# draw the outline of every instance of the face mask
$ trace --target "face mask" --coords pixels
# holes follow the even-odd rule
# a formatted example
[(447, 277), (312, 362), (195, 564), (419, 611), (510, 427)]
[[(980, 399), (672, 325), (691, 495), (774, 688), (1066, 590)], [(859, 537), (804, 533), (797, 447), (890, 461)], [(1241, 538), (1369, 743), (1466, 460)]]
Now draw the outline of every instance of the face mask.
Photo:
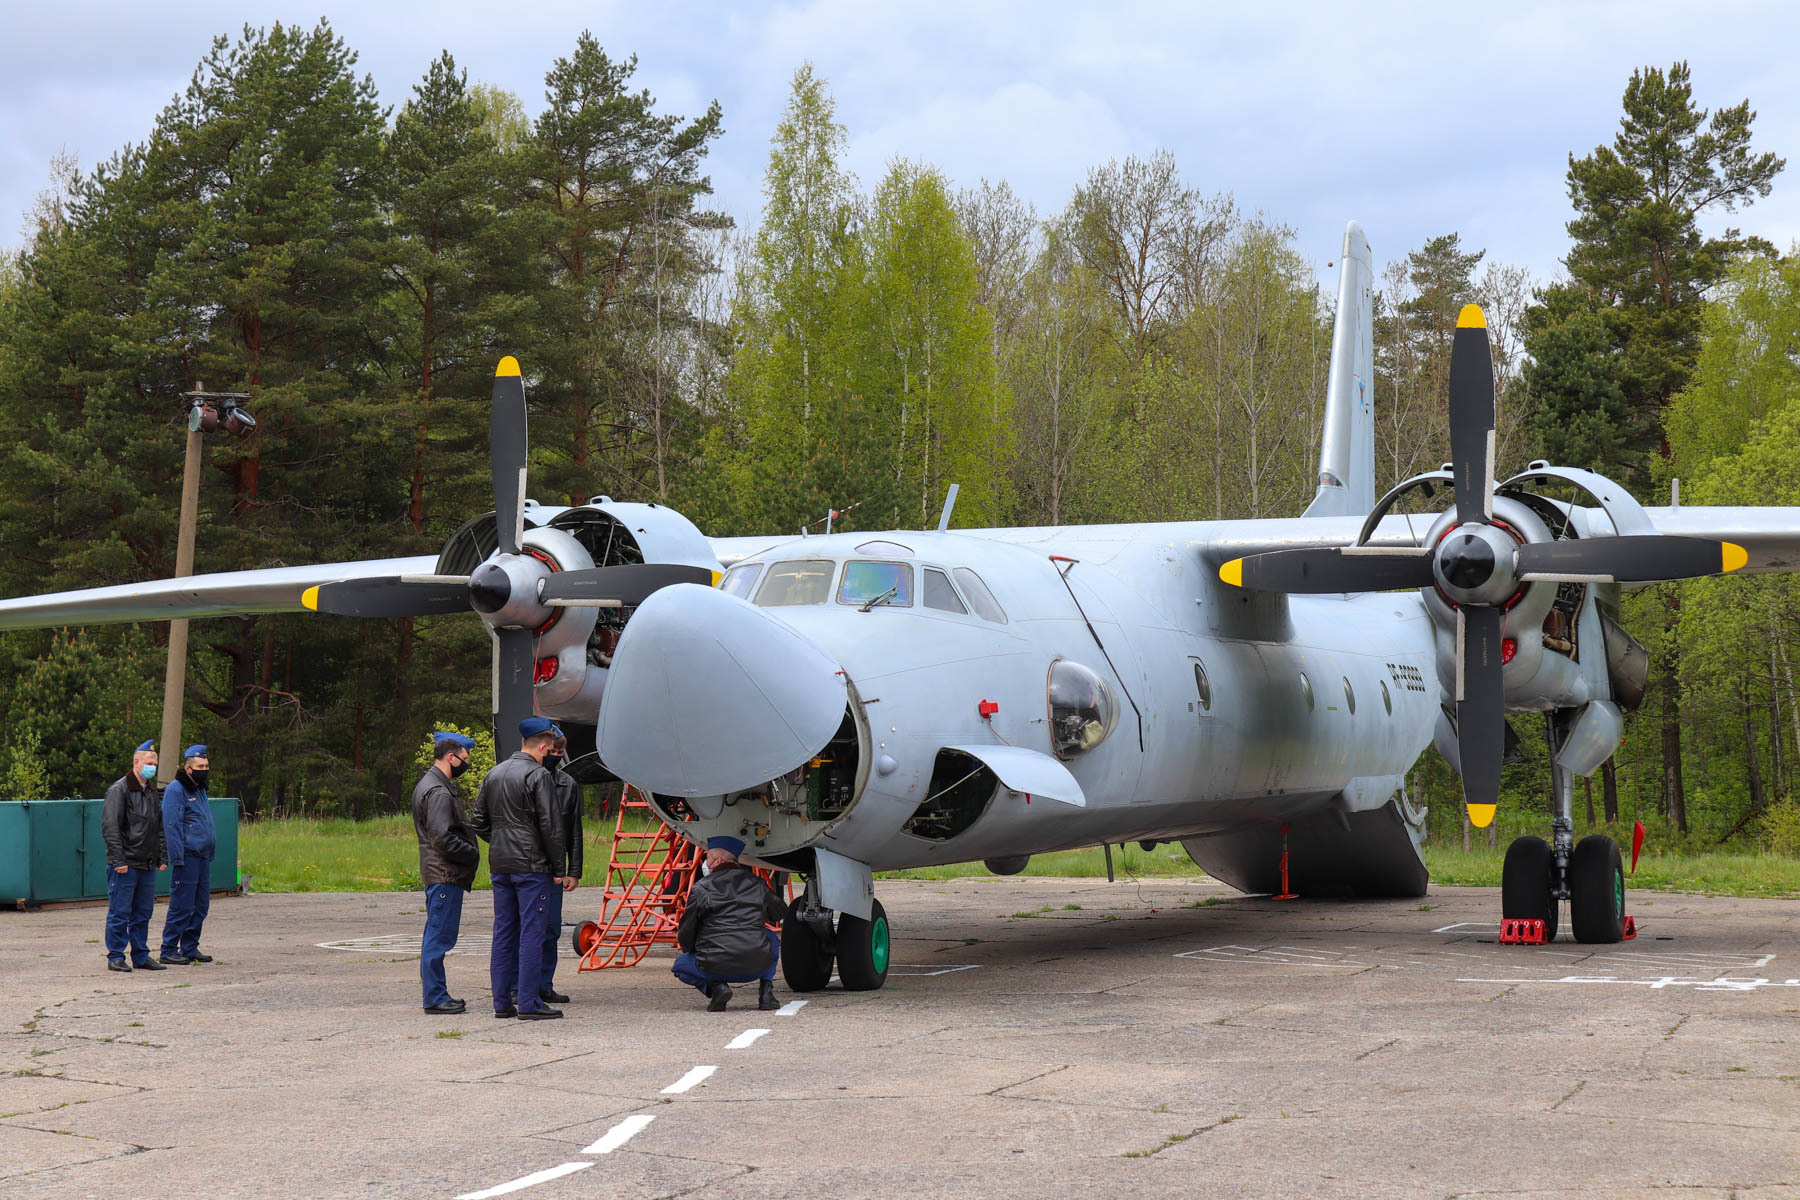
[(469, 768), (470, 761), (466, 759), (451, 766), (451, 778), (461, 777)]
[(561, 756), (553, 755), (547, 755), (543, 761), (543, 765), (549, 770), (553, 771), (557, 770), (563, 760)]
[(196, 787), (203, 790), (206, 786), (210, 774), (209, 769), (195, 769), (188, 772)]
[(140, 768), (140, 775), (146, 782), (154, 779), (157, 772), (157, 768), (156, 764), (146, 764)]

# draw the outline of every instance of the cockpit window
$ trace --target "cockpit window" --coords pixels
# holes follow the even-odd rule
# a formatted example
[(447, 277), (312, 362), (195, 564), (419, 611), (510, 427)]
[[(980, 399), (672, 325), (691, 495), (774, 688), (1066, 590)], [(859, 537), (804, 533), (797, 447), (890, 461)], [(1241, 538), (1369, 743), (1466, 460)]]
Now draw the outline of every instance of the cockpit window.
[(837, 597), (839, 604), (878, 606), (895, 606), (910, 607), (913, 602), (913, 578), (911, 566), (903, 563), (854, 561), (847, 563)]
[(1097, 746), (1111, 733), (1118, 720), (1118, 705), (1111, 688), (1089, 667), (1067, 660), (1059, 660), (1051, 665), (1048, 680), (1048, 702), (1052, 748), (1058, 759), (1069, 759)]
[(719, 589), (738, 598), (747, 600), (762, 569), (763, 564), (759, 563), (737, 565), (727, 572), (718, 585)]
[(955, 578), (976, 614), (986, 620), (1001, 624), (1007, 624), (1007, 616), (979, 576), (971, 569), (964, 567), (954, 568)]
[(829, 598), (831, 578), (835, 567), (833, 560), (800, 560), (774, 564), (768, 571), (754, 601), (759, 606), (769, 607), (824, 604)]
[(923, 569), (923, 601), (926, 608), (965, 614), (967, 610), (944, 571), (928, 567)]

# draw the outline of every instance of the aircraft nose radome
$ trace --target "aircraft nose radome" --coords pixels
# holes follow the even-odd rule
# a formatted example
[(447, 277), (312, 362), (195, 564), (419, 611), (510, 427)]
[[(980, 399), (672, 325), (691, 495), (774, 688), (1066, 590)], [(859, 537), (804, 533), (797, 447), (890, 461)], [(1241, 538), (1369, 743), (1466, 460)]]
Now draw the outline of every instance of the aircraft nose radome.
[(841, 725), (847, 702), (847, 684), (838, 664), (817, 645), (750, 603), (711, 588), (686, 583), (657, 590), (631, 615), (620, 640), (602, 697), (596, 735), (601, 759), (615, 775), (642, 789), (677, 796), (711, 796), (750, 788), (798, 768), (826, 746)]

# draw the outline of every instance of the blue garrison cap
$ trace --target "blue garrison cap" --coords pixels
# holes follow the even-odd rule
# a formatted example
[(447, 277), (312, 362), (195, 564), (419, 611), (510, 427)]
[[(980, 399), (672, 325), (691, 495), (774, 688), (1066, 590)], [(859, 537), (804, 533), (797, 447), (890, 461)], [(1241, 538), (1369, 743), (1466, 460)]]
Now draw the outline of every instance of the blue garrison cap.
[(142, 752), (153, 751), (155, 747), (153, 739), (148, 739), (136, 747), (135, 752)]
[(209, 752), (208, 747), (204, 744), (194, 744), (186, 748), (183, 753), (183, 759), (198, 757), (209, 757)]
[(719, 849), (727, 851), (735, 856), (743, 854), (746, 843), (740, 839), (726, 835), (719, 835), (707, 839), (707, 850)]
[(528, 718), (520, 722), (518, 729), (521, 739), (527, 739), (549, 733), (557, 737), (564, 736), (562, 731), (548, 718), (539, 716)]
[(433, 733), (433, 743), (451, 742), (465, 750), (472, 750), (475, 745), (474, 739), (466, 735), (457, 732), (440, 730)]

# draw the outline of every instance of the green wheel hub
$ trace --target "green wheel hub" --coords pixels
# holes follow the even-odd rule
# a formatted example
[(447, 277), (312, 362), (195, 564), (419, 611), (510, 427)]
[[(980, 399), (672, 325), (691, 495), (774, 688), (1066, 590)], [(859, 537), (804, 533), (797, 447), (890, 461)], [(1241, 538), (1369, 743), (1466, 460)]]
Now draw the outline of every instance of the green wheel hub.
[(888, 966), (890, 950), (890, 941), (888, 924), (884, 916), (874, 922), (871, 929), (871, 954), (872, 964), (878, 973), (886, 972)]
[(1615, 871), (1615, 913), (1623, 914), (1625, 910), (1625, 882), (1623, 869)]

